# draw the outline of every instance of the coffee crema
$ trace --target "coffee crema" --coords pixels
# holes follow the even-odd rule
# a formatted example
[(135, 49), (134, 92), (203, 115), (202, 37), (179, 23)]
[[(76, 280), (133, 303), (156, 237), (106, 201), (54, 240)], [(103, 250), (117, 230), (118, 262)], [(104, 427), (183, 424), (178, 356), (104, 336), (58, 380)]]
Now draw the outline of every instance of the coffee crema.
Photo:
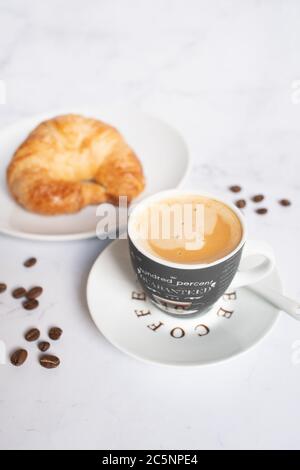
[(239, 218), (231, 208), (218, 200), (203, 196), (193, 195), (183, 195), (154, 202), (137, 215), (134, 222), (134, 227), (138, 243), (149, 253), (165, 261), (184, 264), (205, 264), (214, 262), (230, 254), (239, 244), (243, 235), (243, 229)]

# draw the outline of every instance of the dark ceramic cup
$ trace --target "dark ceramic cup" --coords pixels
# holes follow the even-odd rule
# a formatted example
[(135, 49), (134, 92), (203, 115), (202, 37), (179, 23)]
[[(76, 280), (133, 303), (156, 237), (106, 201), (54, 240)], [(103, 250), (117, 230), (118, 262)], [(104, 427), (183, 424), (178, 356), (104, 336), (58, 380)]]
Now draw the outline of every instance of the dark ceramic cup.
[[(274, 258), (271, 248), (263, 242), (253, 241), (246, 241), (246, 228), (244, 219), (240, 212), (234, 205), (211, 194), (195, 191), (172, 190), (162, 192), (148, 198), (139, 203), (131, 212), (128, 225), (128, 232), (131, 260), (138, 279), (144, 291), (150, 300), (159, 308), (165, 312), (174, 315), (188, 315), (209, 310), (229, 288), (233, 289), (257, 282), (269, 274), (274, 266)], [(221, 202), (229, 207), (239, 218), (242, 228), (242, 237), (237, 247), (228, 255), (211, 263), (205, 264), (185, 264), (169, 262), (150, 253), (140, 241), (136, 231), (134, 222), (141, 213), (146, 210), (149, 205), (172, 198), (177, 198), (183, 195), (205, 196)], [(252, 257), (256, 264), (246, 263), (248, 267), (244, 269), (240, 259)]]

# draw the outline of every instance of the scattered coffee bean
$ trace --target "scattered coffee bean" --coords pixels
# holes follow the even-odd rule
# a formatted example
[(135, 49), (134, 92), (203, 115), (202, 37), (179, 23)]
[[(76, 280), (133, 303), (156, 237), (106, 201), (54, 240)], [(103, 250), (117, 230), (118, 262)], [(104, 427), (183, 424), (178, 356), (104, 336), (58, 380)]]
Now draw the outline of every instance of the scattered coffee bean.
[(49, 330), (49, 335), (50, 339), (55, 340), (59, 340), (63, 332), (60, 328), (56, 327), (54, 327)]
[(242, 188), (238, 185), (234, 185), (229, 187), (230, 191), (234, 192), (235, 193), (240, 192)]
[(23, 349), (19, 349), (12, 354), (11, 359), (11, 363), (15, 366), (22, 366), (25, 362), (28, 356), (28, 352), (27, 351)]
[(265, 196), (261, 194), (258, 194), (252, 197), (252, 201), (256, 203), (263, 201)]
[(35, 309), (39, 306), (39, 302), (35, 299), (29, 299), (23, 302), (23, 308), (27, 310), (31, 310)]
[(43, 288), (38, 286), (36, 286), (29, 290), (26, 295), (27, 299), (32, 300), (37, 298), (42, 295), (43, 291)]
[(287, 199), (281, 199), (279, 202), (280, 205), (285, 206), (286, 206), (286, 207), (291, 205), (291, 201)]
[(14, 289), (12, 292), (12, 296), (16, 299), (18, 299), (24, 297), (26, 294), (26, 290), (22, 287), (21, 287)]
[(60, 364), (60, 360), (58, 357), (51, 355), (43, 355), (40, 359), (40, 363), (42, 367), (49, 369), (52, 369), (58, 367)]
[(38, 344), (38, 349), (39, 347), (40, 351), (44, 352), (48, 351), (50, 347), (50, 343), (45, 341), (43, 341)]
[(240, 199), (236, 201), (235, 204), (237, 207), (241, 209), (245, 207), (246, 205), (246, 201), (244, 199)]
[(34, 328), (30, 330), (25, 334), (25, 339), (29, 342), (33, 342), (38, 340), (40, 336), (40, 331), (38, 329)]
[(28, 268), (32, 267), (37, 263), (37, 259), (35, 258), (30, 258), (24, 262), (24, 266)]
[(263, 215), (267, 213), (268, 211), (268, 209), (266, 208), (259, 208), (258, 210), (257, 208), (255, 212), (258, 214)]
[(0, 294), (6, 291), (7, 287), (8, 286), (4, 283), (0, 283)]

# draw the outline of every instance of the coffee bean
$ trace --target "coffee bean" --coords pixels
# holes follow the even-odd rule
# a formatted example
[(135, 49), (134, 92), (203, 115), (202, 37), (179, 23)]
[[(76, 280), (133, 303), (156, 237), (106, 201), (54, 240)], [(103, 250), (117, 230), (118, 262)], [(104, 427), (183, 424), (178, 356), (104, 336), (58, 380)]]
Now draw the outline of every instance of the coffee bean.
[(243, 199), (239, 199), (241, 200), (237, 200), (235, 203), (237, 207), (241, 209), (245, 207), (246, 205), (246, 201)]
[(235, 193), (240, 192), (242, 188), (238, 185), (234, 185), (229, 187), (230, 191), (234, 192)]
[(6, 291), (7, 287), (8, 286), (4, 283), (0, 283), (0, 294)]
[(38, 329), (34, 328), (30, 330), (25, 334), (25, 339), (29, 342), (33, 342), (38, 340), (40, 336), (40, 331)]
[(27, 351), (23, 349), (20, 349), (16, 351), (11, 355), (11, 363), (15, 366), (20, 366), (24, 364), (28, 356), (28, 352)]
[(37, 259), (35, 258), (30, 258), (28, 259), (24, 262), (24, 266), (27, 268), (33, 267), (37, 262)]
[(261, 202), (263, 199), (264, 201), (264, 195), (260, 194), (258, 194), (252, 197), (252, 201), (256, 203)]
[(38, 349), (39, 347), (40, 351), (44, 352), (48, 351), (50, 347), (50, 343), (45, 341), (43, 341), (38, 344)]
[(39, 306), (39, 302), (35, 299), (30, 299), (23, 302), (23, 308), (27, 310), (31, 310), (35, 309)]
[(38, 286), (36, 286), (29, 290), (26, 295), (27, 299), (32, 300), (37, 298), (42, 295), (43, 291), (43, 288)]
[(259, 208), (258, 210), (257, 208), (255, 212), (258, 214), (263, 215), (267, 213), (268, 211), (268, 209), (264, 208)]
[(12, 292), (12, 296), (16, 299), (18, 299), (24, 297), (26, 294), (26, 290), (22, 287), (21, 287), (14, 289)]
[(51, 355), (43, 355), (40, 359), (40, 363), (42, 367), (49, 369), (57, 368), (60, 364), (60, 360), (58, 357)]
[(60, 328), (56, 327), (54, 327), (49, 330), (49, 335), (50, 339), (55, 340), (59, 340), (63, 332)]
[(285, 206), (286, 206), (286, 207), (291, 205), (291, 201), (287, 199), (281, 199), (279, 202), (280, 205)]

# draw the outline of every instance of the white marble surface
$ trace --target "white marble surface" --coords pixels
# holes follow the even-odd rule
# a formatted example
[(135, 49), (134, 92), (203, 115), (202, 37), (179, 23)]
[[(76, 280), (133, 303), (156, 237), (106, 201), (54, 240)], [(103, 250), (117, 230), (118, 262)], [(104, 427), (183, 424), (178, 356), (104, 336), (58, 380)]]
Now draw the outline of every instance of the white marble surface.
[[(274, 246), (286, 293), (300, 300), (299, 274), (300, 134), (300, 105), (292, 94), (293, 82), (300, 78), (300, 32), (299, 25), (300, 5), (298, 0), (230, 0), (226, 1), (208, 0), (66, 0), (28, 1), (0, 0), (0, 79), (6, 82), (8, 103), (0, 105), (0, 126), (34, 113), (71, 105), (133, 104), (168, 120), (179, 128), (188, 141), (194, 161), (193, 170), (185, 186), (226, 192), (226, 186), (232, 183), (243, 184), (246, 195), (258, 191), (267, 194), (268, 217), (257, 217), (249, 207), (246, 211), (252, 237), (266, 239)], [(33, 359), (20, 369), (0, 365), (0, 448), (36, 449), (87, 448), (227, 449), (232, 448), (299, 448), (300, 392), (300, 365), (293, 354), (293, 344), (300, 339), (300, 325), (283, 314), (269, 335), (252, 351), (227, 363), (202, 369), (182, 370), (146, 365), (121, 354), (103, 339), (91, 323), (85, 301), (85, 281), (92, 262), (103, 246), (96, 240), (66, 244), (52, 244), (27, 242), (0, 236), (0, 278), (11, 284), (42, 283), (46, 289), (43, 307), (37, 315), (40, 328), (45, 332), (48, 326), (59, 323), (65, 330), (64, 338), (54, 349), (63, 360), (61, 368), (50, 373), (41, 369), (35, 359), (35, 346), (29, 347)], [(24, 329), (36, 323), (6, 294), (0, 298), (0, 337), (7, 343), (9, 351), (20, 343)], [(28, 273), (20, 264), (29, 255), (38, 256), (39, 265)], [(293, 208), (284, 210), (275, 203), (279, 196), (293, 199)]]

